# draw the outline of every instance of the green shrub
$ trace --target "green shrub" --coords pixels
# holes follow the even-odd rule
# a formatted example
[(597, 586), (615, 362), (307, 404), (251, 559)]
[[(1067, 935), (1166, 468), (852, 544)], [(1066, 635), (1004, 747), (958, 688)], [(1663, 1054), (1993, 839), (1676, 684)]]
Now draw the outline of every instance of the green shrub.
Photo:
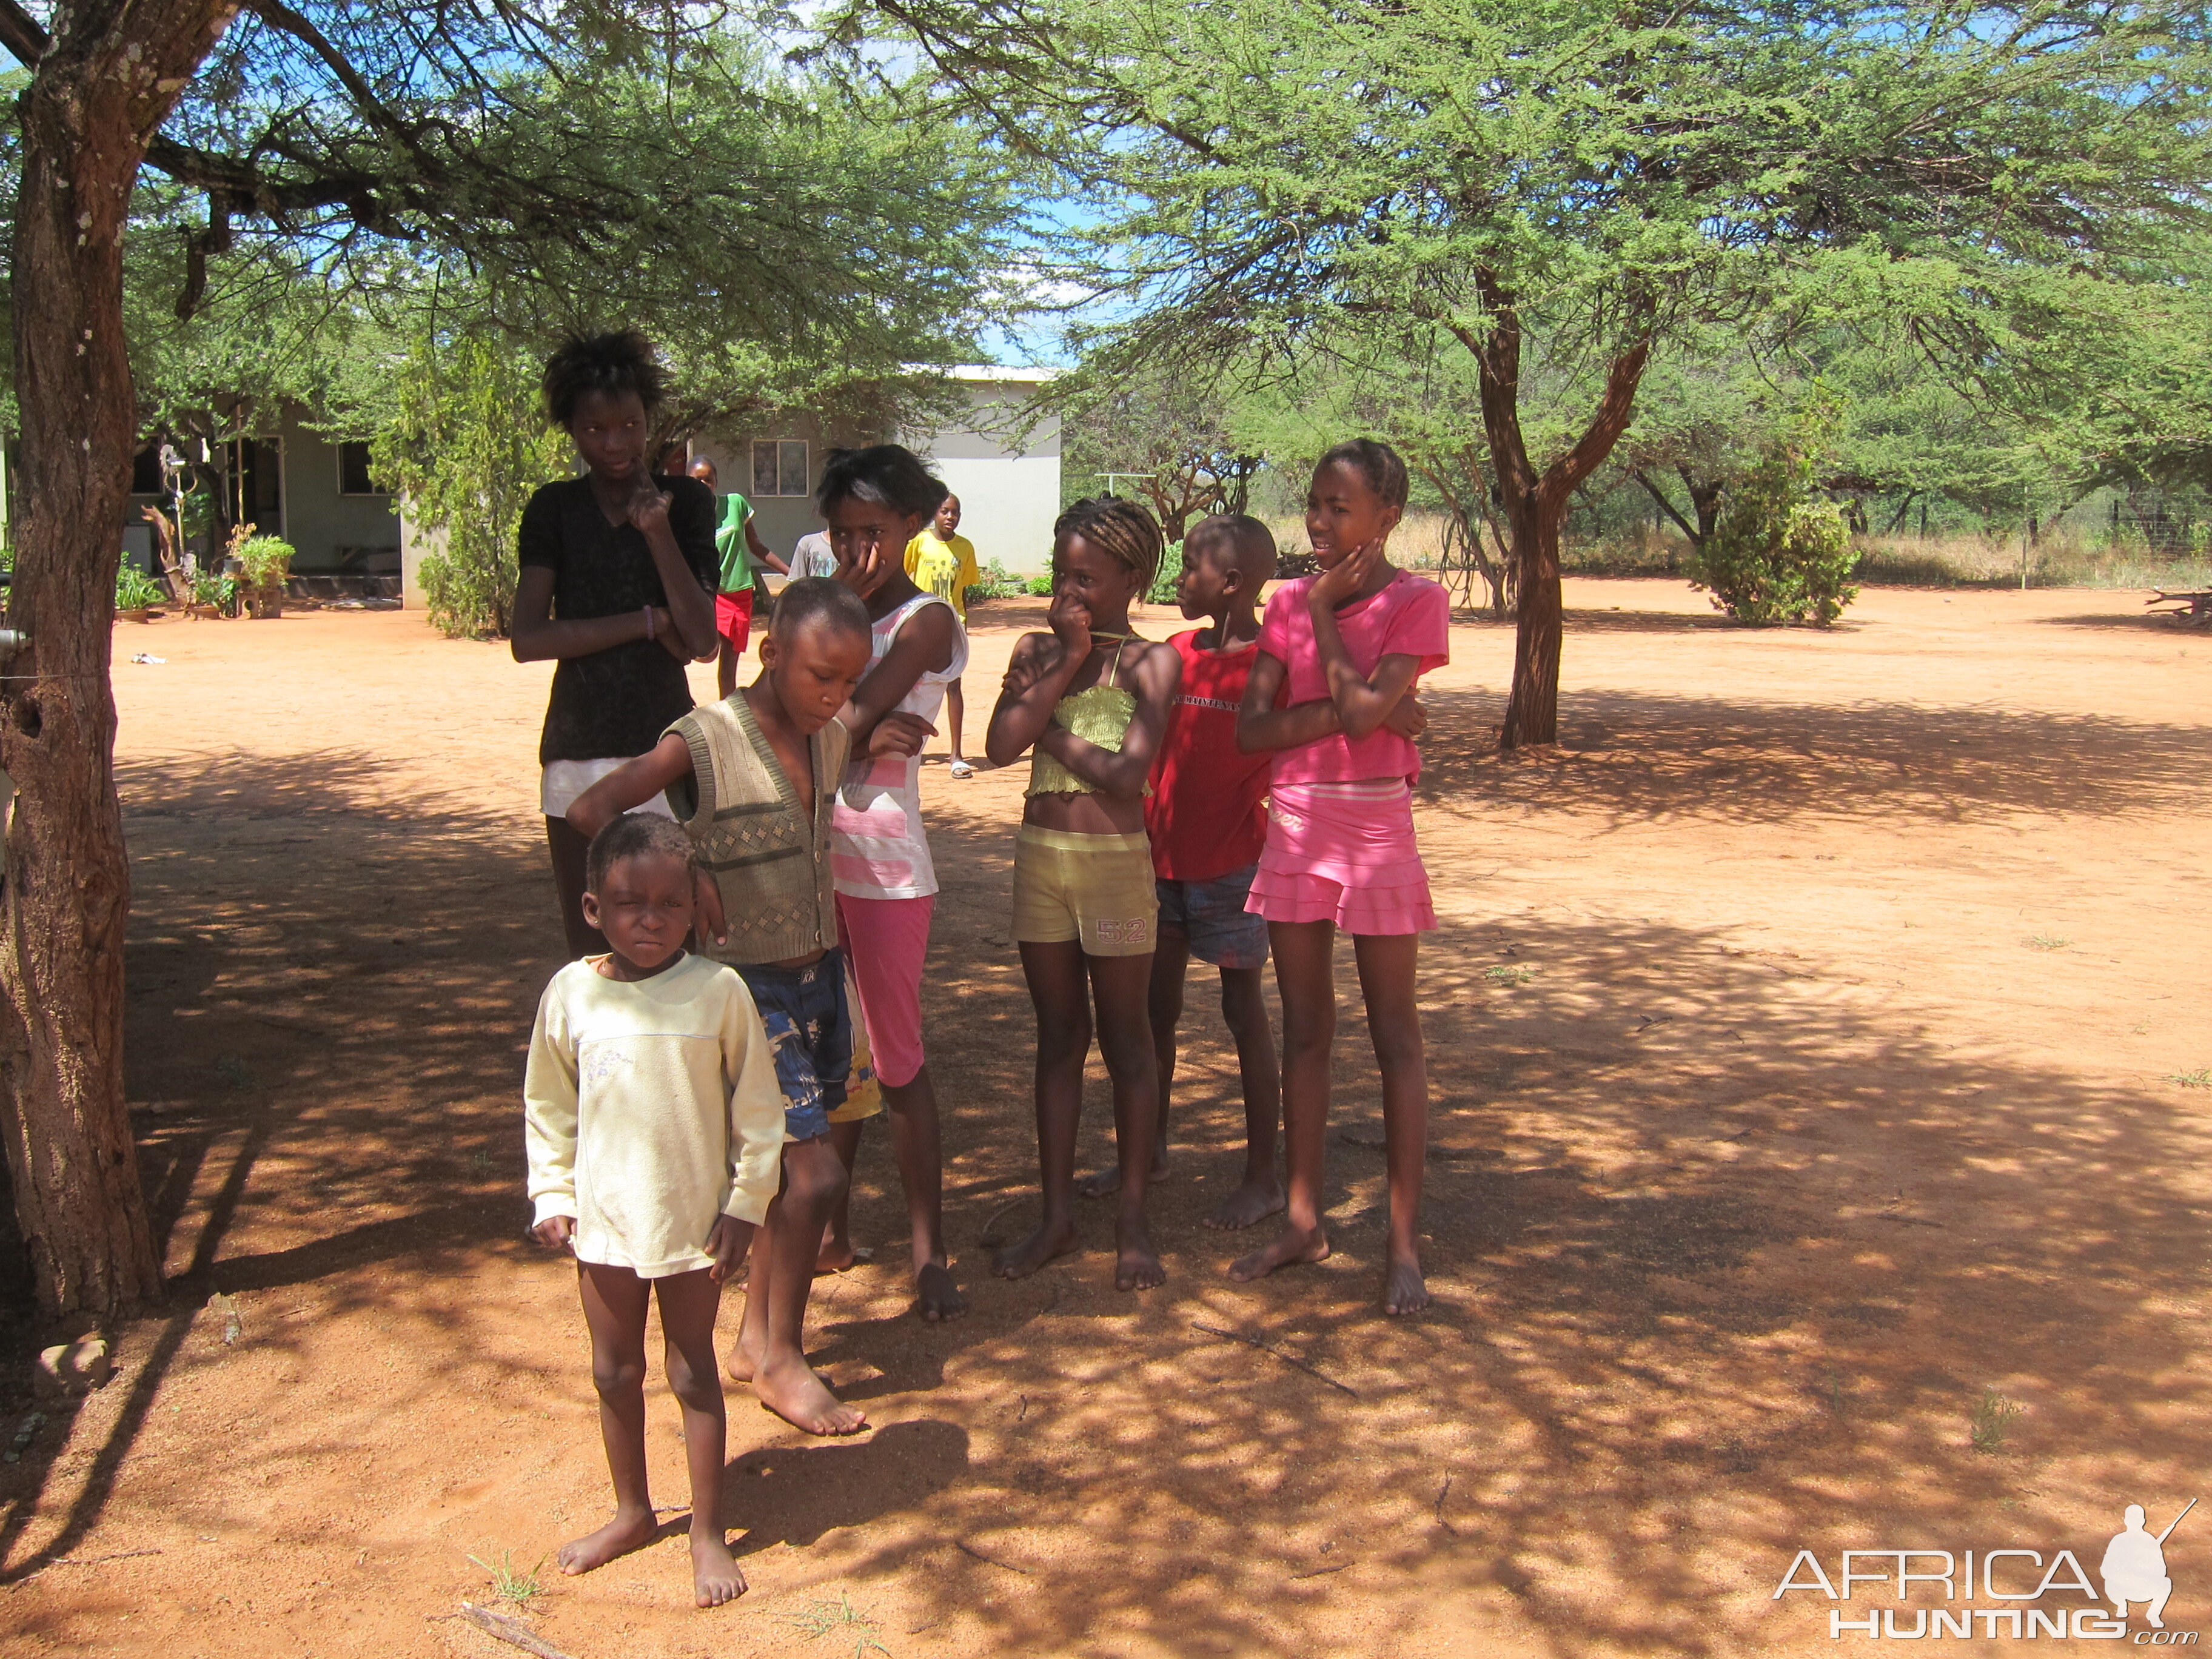
[(1761, 624), (1807, 621), (1829, 626), (1857, 594), (1850, 580), (1859, 559), (1840, 510), (1814, 494), (1813, 483), (1818, 457), (1819, 424), (1809, 422), (1789, 437), (1770, 447), (1755, 467), (1728, 490), (1714, 532), (1691, 561), (1692, 585), (1711, 592), (1715, 605), (1741, 623)]
[(234, 552), (243, 568), (243, 585), (249, 589), (259, 589), (281, 585), (287, 576), (296, 550), (288, 543), (274, 536), (255, 535), (238, 544)]
[(397, 392), (398, 414), (371, 442), (374, 473), (405, 497), (411, 524), (419, 531), (444, 533), (444, 547), (422, 560), (421, 576), (431, 623), (449, 637), (500, 637), (509, 630), (516, 528), (525, 505), (538, 486), (570, 475), (573, 449), (566, 433), (548, 429), (538, 408), (538, 367), (520, 350), (477, 337), (421, 344), (400, 373)]
[(1028, 592), (1028, 580), (1007, 570), (1001, 562), (994, 557), (983, 567), (981, 581), (969, 587), (967, 596), (969, 602), (1016, 597)]
[(1145, 596), (1146, 601), (1156, 604), (1171, 604), (1175, 602), (1177, 585), (1182, 571), (1183, 540), (1179, 538), (1164, 548), (1158, 571)]
[(116, 582), (115, 605), (118, 610), (139, 610), (167, 603), (167, 595), (161, 585), (131, 566), (125, 564), (119, 568)]
[(1049, 597), (1054, 593), (1054, 581), (1050, 573), (1029, 579), (1026, 590), (1031, 597)]

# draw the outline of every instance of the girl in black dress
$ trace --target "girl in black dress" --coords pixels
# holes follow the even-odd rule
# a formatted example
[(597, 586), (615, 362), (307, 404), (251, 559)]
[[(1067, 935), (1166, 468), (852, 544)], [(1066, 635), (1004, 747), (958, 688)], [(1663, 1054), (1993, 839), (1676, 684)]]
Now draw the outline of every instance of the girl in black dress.
[(570, 956), (605, 951), (605, 942), (581, 915), (586, 843), (563, 817), (572, 799), (607, 771), (654, 746), (666, 726), (693, 707), (684, 665), (716, 652), (714, 596), (720, 572), (714, 542), (715, 505), (711, 490), (696, 479), (653, 473), (647, 462), (654, 410), (663, 397), (665, 374), (645, 337), (634, 331), (568, 339), (547, 362), (542, 385), (549, 418), (570, 434), (586, 473), (540, 488), (525, 509), (519, 534), (520, 573), (511, 640), (516, 661), (557, 661), (540, 745), (541, 805)]

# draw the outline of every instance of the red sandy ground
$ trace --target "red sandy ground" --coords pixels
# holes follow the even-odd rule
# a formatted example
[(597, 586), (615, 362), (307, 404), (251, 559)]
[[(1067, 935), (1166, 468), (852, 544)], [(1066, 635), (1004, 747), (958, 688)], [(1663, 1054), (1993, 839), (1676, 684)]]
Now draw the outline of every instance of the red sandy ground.
[[(1486, 623), (1455, 628), (1453, 666), (1433, 678), (1420, 829), (1445, 923), (1423, 957), (1435, 1111), (1426, 1224), (1434, 1312), (1400, 1324), (1377, 1312), (1383, 1197), (1376, 1084), (1356, 1011), (1344, 1020), (1331, 1145), (1334, 1260), (1246, 1287), (1220, 1271), (1237, 1248), (1195, 1220), (1237, 1176), (1235, 1072), (1209, 995), (1194, 995), (1175, 1171), (1156, 1198), (1170, 1284), (1140, 1297), (1110, 1289), (1108, 1214), (1088, 1212), (1087, 1251), (1019, 1284), (988, 1277), (987, 1237), (1014, 1237), (1034, 1212), (1028, 1010), (1005, 916), (1020, 774), (926, 783), (945, 888), (926, 999), (948, 1135), (948, 1228), (974, 1313), (941, 1329), (906, 1316), (896, 1181), (880, 1136), (864, 1150), (856, 1220), (883, 1263), (818, 1285), (817, 1358), (877, 1425), (866, 1439), (810, 1443), (733, 1394), (726, 1511), (754, 1589), (732, 1608), (695, 1612), (680, 1540), (548, 1588), (534, 1627), (576, 1659), (710, 1655), (1726, 1655), (1834, 1652), (1819, 1594), (1771, 1594), (1801, 1547), (1836, 1575), (1842, 1548), (2071, 1548), (2091, 1571), (2129, 1500), (2164, 1526), (2212, 1462), (2204, 1321), (2212, 1094), (2170, 1080), (2209, 1066), (2205, 805), (2212, 797), (2212, 640), (2141, 622), (2136, 595), (1869, 592), (1835, 632), (1731, 630), (1676, 585), (1572, 582), (1561, 749), (1501, 762), (1492, 748), (1510, 635)], [(0, 1472), (0, 1646), (11, 1655), (511, 1655), (447, 1614), (489, 1592), (471, 1555), (532, 1565), (607, 1506), (573, 1275), (525, 1242), (518, 1088), (525, 1035), (558, 941), (534, 813), (534, 742), (547, 674), (398, 615), (117, 627), (120, 775), (134, 863), (128, 1086), (176, 1298), (118, 1334), (123, 1373)], [(2174, 1629), (2212, 1626), (2212, 1507), (2169, 1542)], [(1004, 654), (1038, 605), (981, 611), (969, 694), (979, 726)], [(657, 1395), (651, 1433), (661, 1502), (683, 1498), (677, 1413)], [(1970, 1413), (1986, 1387), (2025, 1407), (1994, 1454), (1969, 1447)], [(1085, 1158), (1106, 1154), (1103, 1079), (1095, 1069)], [(844, 1604), (863, 1621), (811, 1637), (799, 1615)], [(245, 1333), (226, 1346), (215, 1291), (237, 1297)]]

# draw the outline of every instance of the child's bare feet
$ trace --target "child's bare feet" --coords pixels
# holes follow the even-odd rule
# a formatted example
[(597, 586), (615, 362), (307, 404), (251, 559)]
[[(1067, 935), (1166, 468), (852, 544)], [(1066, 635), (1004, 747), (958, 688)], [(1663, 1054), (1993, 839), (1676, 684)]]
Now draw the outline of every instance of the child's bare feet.
[[(1079, 1195), (1089, 1198), (1100, 1198), (1114, 1195), (1121, 1187), (1118, 1166), (1109, 1165), (1077, 1179), (1075, 1186)], [(1150, 1172), (1152, 1179), (1158, 1179), (1166, 1174), (1169, 1166), (1163, 1152), (1155, 1158)]]
[(703, 1608), (722, 1605), (747, 1592), (746, 1579), (730, 1552), (719, 1529), (708, 1534), (692, 1534), (690, 1543), (696, 1605)]
[(1042, 1224), (1030, 1237), (998, 1253), (994, 1261), (994, 1270), (1000, 1278), (1018, 1279), (1030, 1275), (1053, 1260), (1076, 1249), (1076, 1231), (1071, 1218), (1056, 1224)]
[(820, 1376), (800, 1358), (763, 1364), (752, 1379), (755, 1392), (763, 1407), (804, 1431), (817, 1435), (836, 1436), (854, 1433), (866, 1426), (865, 1413), (836, 1400)]
[(1117, 1289), (1125, 1291), (1153, 1288), (1165, 1282), (1166, 1273), (1150, 1243), (1141, 1219), (1135, 1222), (1117, 1224), (1117, 1258), (1115, 1283)]
[(1309, 1230), (1287, 1224), (1274, 1240), (1235, 1261), (1229, 1269), (1230, 1277), (1243, 1283), (1255, 1279), (1285, 1266), (1322, 1261), (1330, 1255), (1330, 1247), (1325, 1231), (1317, 1225)]
[(1417, 1255), (1401, 1258), (1394, 1253), (1387, 1267), (1384, 1307), (1387, 1315), (1401, 1316), (1425, 1310), (1431, 1302)]
[(933, 1262), (926, 1264), (916, 1274), (917, 1310), (926, 1322), (937, 1322), (958, 1317), (966, 1312), (969, 1305), (945, 1265)]
[(1218, 1231), (1239, 1231), (1285, 1209), (1285, 1194), (1279, 1182), (1273, 1181), (1260, 1184), (1249, 1180), (1239, 1186), (1224, 1201), (1201, 1218), (1201, 1225)]
[(632, 1513), (618, 1510), (614, 1518), (600, 1529), (562, 1545), (556, 1553), (556, 1562), (563, 1574), (580, 1576), (651, 1542), (657, 1530), (655, 1519), (650, 1510)]
[(725, 1363), (726, 1372), (732, 1380), (744, 1383), (751, 1383), (759, 1370), (762, 1356), (760, 1350), (752, 1345), (748, 1333), (743, 1329), (730, 1351)]
[(842, 1273), (858, 1265), (866, 1265), (875, 1261), (874, 1247), (854, 1247), (848, 1242), (826, 1237), (817, 1255), (815, 1271), (820, 1273)]

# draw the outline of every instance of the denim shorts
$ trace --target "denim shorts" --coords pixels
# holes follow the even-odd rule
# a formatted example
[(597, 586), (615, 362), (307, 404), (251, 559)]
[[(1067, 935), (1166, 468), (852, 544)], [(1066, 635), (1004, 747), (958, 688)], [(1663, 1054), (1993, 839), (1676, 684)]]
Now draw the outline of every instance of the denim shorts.
[(1207, 881), (1156, 880), (1160, 932), (1182, 933), (1188, 938), (1191, 953), (1207, 963), (1226, 969), (1258, 969), (1266, 963), (1270, 951), (1266, 920), (1246, 910), (1246, 902), (1257, 866), (1255, 863)]
[(786, 1102), (787, 1140), (806, 1140), (830, 1132), (829, 1113), (844, 1105), (853, 1061), (853, 1026), (841, 949), (833, 949), (814, 963), (799, 969), (762, 965), (737, 965), (737, 970), (750, 991), (772, 1050), (778, 1085)]

